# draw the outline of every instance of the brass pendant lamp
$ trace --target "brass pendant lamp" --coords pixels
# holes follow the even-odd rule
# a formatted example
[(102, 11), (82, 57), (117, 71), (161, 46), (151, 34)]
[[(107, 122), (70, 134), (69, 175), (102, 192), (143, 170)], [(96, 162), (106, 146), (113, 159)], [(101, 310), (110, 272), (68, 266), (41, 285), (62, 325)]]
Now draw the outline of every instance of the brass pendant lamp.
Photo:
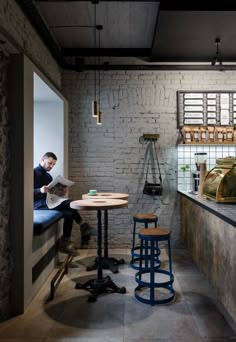
[[(102, 115), (102, 111), (101, 113), (100, 108), (98, 108), (97, 123), (99, 125), (103, 124), (102, 123), (101, 119)], [(98, 81), (98, 86), (99, 102), (99, 106), (100, 104), (100, 70), (99, 68)], [(102, 29), (102, 25), (98, 25), (97, 27), (99, 34), (99, 52), (100, 50), (100, 32)], [(98, 62), (100, 66), (100, 55), (99, 53)]]
[[(94, 99), (92, 102), (92, 116), (97, 118), (97, 124), (100, 125), (102, 124), (101, 117), (102, 113), (100, 110), (100, 69), (98, 72), (98, 81), (97, 78), (97, 72), (96, 68), (97, 64), (97, 57), (95, 52), (94, 60), (95, 64), (94, 81)], [(98, 1), (91, 1), (94, 5), (94, 39), (95, 51), (97, 47), (97, 34), (96, 29), (99, 33), (98, 38), (99, 36), (98, 48), (100, 52), (100, 32), (103, 28), (103, 26), (101, 25), (97, 25), (96, 20), (96, 6), (98, 3)], [(97, 80), (98, 82), (98, 102), (97, 99)], [(98, 63), (100, 66), (100, 54), (98, 57)]]
[[(97, 101), (97, 72), (95, 67), (94, 78), (94, 99), (92, 102), (92, 116), (94, 117), (98, 117), (99, 109), (99, 105)], [(92, 1), (92, 2), (94, 5), (94, 41), (95, 51), (97, 46), (96, 37), (96, 4), (99, 2), (97, 1)], [(95, 53), (94, 59), (95, 65), (96, 67), (97, 58)]]

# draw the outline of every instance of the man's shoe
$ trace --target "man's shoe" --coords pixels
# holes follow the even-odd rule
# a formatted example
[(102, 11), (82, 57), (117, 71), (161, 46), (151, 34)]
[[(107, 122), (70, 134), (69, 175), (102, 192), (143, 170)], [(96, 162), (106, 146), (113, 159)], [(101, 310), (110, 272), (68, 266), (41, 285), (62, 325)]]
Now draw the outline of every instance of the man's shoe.
[(82, 222), (80, 225), (81, 237), (81, 246), (89, 245), (88, 244), (92, 235), (96, 235), (95, 233), (95, 229), (86, 222)]
[(84, 222), (81, 222), (80, 226), (81, 234), (93, 236), (96, 236), (97, 230), (97, 229), (93, 227), (87, 222), (83, 221)]
[(78, 250), (80, 248), (78, 244), (71, 240), (67, 239), (66, 241), (71, 244), (72, 244), (75, 250)]
[(76, 251), (75, 247), (74, 249), (74, 245), (69, 241), (66, 240), (62, 241), (60, 246), (59, 248), (59, 252), (66, 254), (73, 255), (71, 256), (75, 256), (79, 255), (78, 251)]

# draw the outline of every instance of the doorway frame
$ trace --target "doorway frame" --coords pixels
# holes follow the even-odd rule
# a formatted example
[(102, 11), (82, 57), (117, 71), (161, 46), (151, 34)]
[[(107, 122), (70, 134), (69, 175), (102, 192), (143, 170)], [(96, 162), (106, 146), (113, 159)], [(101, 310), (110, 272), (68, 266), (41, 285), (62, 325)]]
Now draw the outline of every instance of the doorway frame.
[(22, 314), (31, 302), (35, 294), (33, 290), (32, 279), (32, 250), (33, 228), (33, 133), (34, 103), (33, 84), (34, 72), (60, 97), (64, 105), (64, 174), (66, 178), (68, 175), (68, 102), (60, 92), (34, 64), (23, 54), (19, 54), (10, 56), (9, 77), (9, 94), (8, 98), (11, 133), (11, 164), (10, 168), (11, 172), (10, 197), (10, 218), (9, 225), (11, 237), (11, 244), (13, 260), (13, 272), (11, 288), (11, 309), (12, 315)]

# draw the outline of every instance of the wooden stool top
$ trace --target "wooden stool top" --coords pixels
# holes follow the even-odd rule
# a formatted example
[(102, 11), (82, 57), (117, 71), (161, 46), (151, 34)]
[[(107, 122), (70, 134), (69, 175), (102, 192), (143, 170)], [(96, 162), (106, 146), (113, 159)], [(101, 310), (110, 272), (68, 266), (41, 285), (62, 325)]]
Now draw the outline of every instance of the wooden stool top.
[(159, 217), (157, 215), (148, 213), (139, 213), (135, 215), (134, 214), (134, 219), (145, 220), (155, 220)]
[(144, 228), (139, 230), (139, 234), (146, 236), (161, 236), (168, 235), (170, 234), (170, 230), (165, 228), (161, 228), (159, 227), (157, 228)]

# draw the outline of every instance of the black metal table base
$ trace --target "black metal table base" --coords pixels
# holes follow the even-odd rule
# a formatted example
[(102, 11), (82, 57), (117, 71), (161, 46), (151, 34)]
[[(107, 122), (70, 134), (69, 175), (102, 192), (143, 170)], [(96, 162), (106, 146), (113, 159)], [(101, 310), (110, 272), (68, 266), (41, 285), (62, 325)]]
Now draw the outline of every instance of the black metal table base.
[[(103, 257), (101, 258), (102, 268), (104, 269), (108, 269), (112, 271), (113, 273), (117, 273), (119, 272), (118, 267), (120, 265), (125, 264), (125, 260), (123, 259), (118, 260), (112, 257)], [(91, 265), (87, 266), (86, 271), (91, 271), (97, 269), (97, 257)]]
[(77, 289), (81, 289), (86, 290), (90, 292), (90, 295), (88, 299), (89, 302), (95, 302), (97, 298), (98, 295), (104, 293), (119, 293), (123, 294), (127, 292), (125, 287), (119, 287), (111, 280), (110, 276), (105, 276), (107, 277), (102, 277), (102, 279), (91, 279), (86, 282), (83, 284), (77, 282), (75, 288)]

